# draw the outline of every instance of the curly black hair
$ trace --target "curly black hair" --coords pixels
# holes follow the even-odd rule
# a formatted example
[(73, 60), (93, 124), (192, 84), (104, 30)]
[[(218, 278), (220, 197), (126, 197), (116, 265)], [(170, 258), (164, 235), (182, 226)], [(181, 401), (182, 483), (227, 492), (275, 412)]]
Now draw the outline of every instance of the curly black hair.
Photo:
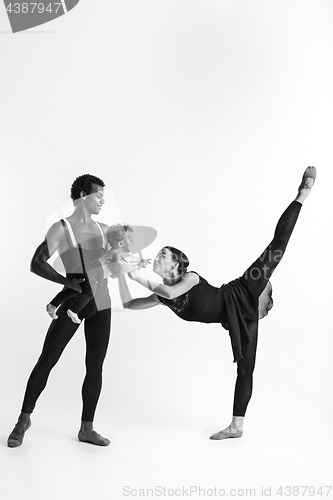
[(104, 182), (99, 178), (95, 176), (89, 174), (85, 174), (76, 178), (71, 186), (70, 195), (73, 201), (80, 198), (80, 194), (82, 191), (87, 195), (91, 194), (94, 190), (94, 185), (97, 185), (103, 187), (105, 186)]

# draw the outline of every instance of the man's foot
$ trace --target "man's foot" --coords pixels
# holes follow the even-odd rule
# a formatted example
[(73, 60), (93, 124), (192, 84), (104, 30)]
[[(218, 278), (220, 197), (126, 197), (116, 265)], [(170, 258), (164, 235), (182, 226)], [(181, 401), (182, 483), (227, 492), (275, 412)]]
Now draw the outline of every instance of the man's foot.
[(296, 201), (298, 201), (302, 203), (309, 194), (312, 187), (313, 187), (315, 180), (317, 176), (316, 168), (311, 166), (306, 169), (303, 175), (302, 181), (299, 187), (298, 191), (298, 195), (296, 199)]
[(225, 429), (218, 432), (210, 436), (210, 439), (215, 440), (222, 440), (232, 438), (238, 438), (242, 437), (243, 431), (239, 430), (238, 430), (230, 425)]
[(84, 433), (81, 429), (78, 434), (78, 437), (79, 441), (88, 443), (100, 446), (107, 446), (110, 444), (110, 440), (104, 437), (103, 437), (95, 431), (94, 430), (90, 430)]
[(7, 441), (7, 446), (13, 448), (18, 447), (22, 445), (25, 433), (30, 427), (31, 426), (31, 422), (30, 418), (29, 418), (26, 424), (22, 423), (19, 419), (13, 430), (10, 434)]
[(80, 324), (81, 322), (81, 321), (76, 313), (75, 313), (69, 309), (67, 310), (67, 314), (74, 323), (76, 323)]
[(56, 319), (59, 317), (56, 314), (56, 307), (49, 303), (49, 304), (46, 305), (46, 310), (49, 315), (52, 319)]

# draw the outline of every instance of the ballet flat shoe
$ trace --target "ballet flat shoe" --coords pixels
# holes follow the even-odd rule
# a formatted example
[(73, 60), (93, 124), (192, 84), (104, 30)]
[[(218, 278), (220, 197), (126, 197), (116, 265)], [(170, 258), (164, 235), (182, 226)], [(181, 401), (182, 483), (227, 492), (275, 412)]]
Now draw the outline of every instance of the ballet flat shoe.
[(91, 432), (87, 433), (83, 432), (80, 430), (78, 434), (78, 439), (79, 441), (88, 443), (100, 446), (107, 446), (110, 444), (110, 440), (106, 438), (103, 437), (95, 431), (93, 429)]
[[(300, 189), (307, 189), (305, 188), (311, 189), (312, 185), (311, 187), (308, 187), (306, 184), (306, 180), (307, 178), (311, 178), (315, 180), (317, 176), (317, 172), (315, 167), (308, 167), (305, 171), (303, 175), (301, 184), (299, 188)], [(309, 170), (310, 168), (311, 170), (311, 171)]]
[(7, 442), (8, 447), (13, 448), (18, 447), (22, 445), (25, 433), (31, 426), (31, 422), (30, 417), (23, 431), (21, 431), (21, 432), (17, 430), (17, 423), (15, 426), (13, 430), (9, 436)]
[(238, 431), (234, 430), (234, 432), (231, 431), (230, 426), (228, 428), (222, 431), (220, 431), (210, 436), (210, 439), (215, 440), (223, 440), (231, 438), (238, 438), (242, 437), (243, 433), (243, 431)]

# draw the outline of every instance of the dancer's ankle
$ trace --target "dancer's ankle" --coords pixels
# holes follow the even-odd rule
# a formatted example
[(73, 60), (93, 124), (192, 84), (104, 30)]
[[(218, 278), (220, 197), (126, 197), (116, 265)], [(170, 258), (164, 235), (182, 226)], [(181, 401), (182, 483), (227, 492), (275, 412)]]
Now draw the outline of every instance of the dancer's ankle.
[(24, 424), (22, 425), (26, 425), (28, 422), (31, 414), (29, 413), (21, 412), (18, 418), (18, 422)]
[(301, 204), (303, 204), (308, 195), (308, 192), (306, 195), (304, 192), (300, 191), (294, 201), (299, 202)]
[(80, 430), (84, 433), (89, 433), (93, 431), (93, 422), (83, 421), (81, 421), (81, 425)]
[(102, 436), (96, 432), (93, 428), (93, 422), (85, 421), (81, 421), (81, 427), (78, 436), (79, 441), (80, 441), (100, 446), (107, 446), (111, 443), (109, 439)]
[(237, 430), (238, 431), (243, 431), (244, 416), (233, 416), (232, 419), (232, 423), (231, 421), (230, 427)]

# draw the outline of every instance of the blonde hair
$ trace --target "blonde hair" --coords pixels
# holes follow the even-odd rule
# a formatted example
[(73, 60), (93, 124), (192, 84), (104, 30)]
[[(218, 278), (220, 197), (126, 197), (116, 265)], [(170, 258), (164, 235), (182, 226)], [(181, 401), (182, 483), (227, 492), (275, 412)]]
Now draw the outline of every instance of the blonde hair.
[(122, 240), (125, 233), (129, 231), (133, 231), (133, 229), (131, 226), (118, 223), (111, 226), (107, 229), (106, 238), (112, 248), (113, 247), (117, 246), (118, 242)]

